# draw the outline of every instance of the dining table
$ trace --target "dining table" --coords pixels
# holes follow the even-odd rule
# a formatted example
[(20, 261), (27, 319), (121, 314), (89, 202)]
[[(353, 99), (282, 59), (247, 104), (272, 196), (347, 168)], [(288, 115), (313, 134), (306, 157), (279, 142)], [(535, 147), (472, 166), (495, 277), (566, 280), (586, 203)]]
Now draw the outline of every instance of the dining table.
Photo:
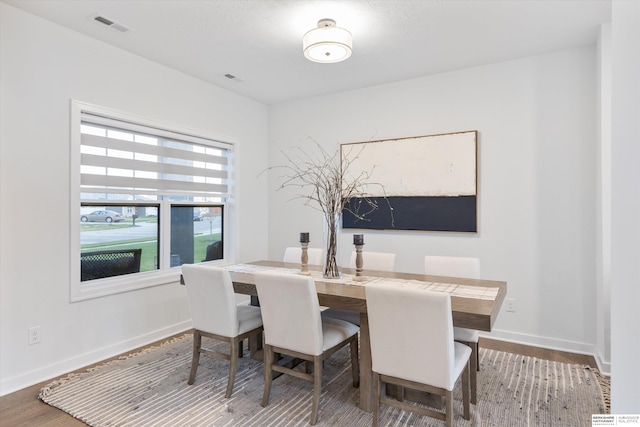
[[(451, 297), (452, 314), (454, 326), (482, 331), (491, 332), (506, 294), (507, 284), (503, 281), (426, 275), (423, 274), (366, 270), (359, 276), (355, 276), (355, 269), (341, 268), (343, 277), (336, 279), (327, 279), (322, 277), (322, 266), (310, 266), (309, 271), (314, 280), (320, 305), (337, 309), (354, 311), (360, 313), (360, 366), (359, 407), (363, 410), (371, 412), (373, 408), (373, 378), (370, 339), (367, 312), (365, 290), (367, 283), (381, 282), (399, 286), (409, 286), (450, 293)], [(300, 264), (274, 261), (258, 261), (242, 264), (235, 264), (223, 267), (229, 271), (236, 293), (257, 297), (254, 276), (257, 271), (271, 270), (294, 274), (301, 274)]]

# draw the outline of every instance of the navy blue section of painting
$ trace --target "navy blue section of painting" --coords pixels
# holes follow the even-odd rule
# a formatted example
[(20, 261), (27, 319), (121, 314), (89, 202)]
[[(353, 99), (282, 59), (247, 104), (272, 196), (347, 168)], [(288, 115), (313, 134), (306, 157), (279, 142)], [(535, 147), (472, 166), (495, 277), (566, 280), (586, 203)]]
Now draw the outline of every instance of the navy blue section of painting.
[[(377, 202), (378, 209), (366, 215), (364, 219), (359, 219), (345, 209), (343, 213), (343, 228), (415, 230), (438, 231), (477, 232), (476, 205), (476, 196), (440, 197), (406, 197), (390, 196), (386, 198), (370, 198)], [(359, 199), (355, 198), (350, 201), (349, 206), (357, 206)], [(390, 210), (389, 205), (393, 208), (393, 224)]]

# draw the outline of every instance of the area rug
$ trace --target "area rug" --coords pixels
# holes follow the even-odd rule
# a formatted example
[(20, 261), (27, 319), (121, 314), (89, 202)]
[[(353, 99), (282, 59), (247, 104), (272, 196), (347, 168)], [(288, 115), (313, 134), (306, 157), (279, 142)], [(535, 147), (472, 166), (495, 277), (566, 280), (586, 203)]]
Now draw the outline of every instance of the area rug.
[[(262, 364), (247, 357), (240, 359), (232, 398), (224, 399), (228, 370), (228, 361), (202, 355), (194, 386), (187, 385), (191, 360), (192, 336), (188, 334), (160, 345), (106, 363), (82, 373), (72, 374), (53, 382), (42, 389), (39, 396), (41, 400), (92, 426), (234, 426), (251, 427), (308, 425), (312, 392), (311, 383), (285, 375), (274, 380), (269, 405), (265, 408), (260, 406), (263, 390)], [(458, 383), (454, 398), (454, 425), (459, 426), (591, 426), (591, 414), (608, 413), (606, 398), (597, 372), (585, 366), (560, 363), (510, 353), (480, 348), (481, 368), (478, 374), (478, 403), (471, 406), (471, 422), (462, 418), (461, 390)], [(326, 361), (323, 376), (324, 384), (317, 426), (371, 426), (372, 414), (358, 409), (358, 390), (352, 387), (348, 349), (344, 348)], [(441, 426), (444, 422), (382, 406), (381, 426)], [(225, 343), (207, 343), (224, 350)]]

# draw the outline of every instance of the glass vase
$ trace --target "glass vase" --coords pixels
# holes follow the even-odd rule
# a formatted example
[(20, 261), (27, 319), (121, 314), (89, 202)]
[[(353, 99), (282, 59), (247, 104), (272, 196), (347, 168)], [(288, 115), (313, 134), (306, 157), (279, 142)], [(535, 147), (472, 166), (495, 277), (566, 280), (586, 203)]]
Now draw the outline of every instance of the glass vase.
[(342, 223), (342, 214), (325, 214), (324, 240), (325, 256), (323, 270), (323, 278), (333, 279), (342, 277), (338, 263), (339, 258), (338, 253), (339, 246), (338, 242), (340, 235)]

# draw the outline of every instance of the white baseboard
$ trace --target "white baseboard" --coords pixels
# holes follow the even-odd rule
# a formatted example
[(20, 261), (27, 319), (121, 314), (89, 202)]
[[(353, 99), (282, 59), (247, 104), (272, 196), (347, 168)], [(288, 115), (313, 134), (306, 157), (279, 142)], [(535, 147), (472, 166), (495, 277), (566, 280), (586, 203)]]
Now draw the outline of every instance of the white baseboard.
[(30, 386), (62, 376), (68, 373), (135, 349), (191, 329), (191, 321), (189, 320), (140, 336), (114, 344), (74, 357), (9, 378), (2, 378), (0, 381), (0, 397)]
[(603, 360), (595, 345), (571, 341), (518, 333), (501, 330), (495, 330), (490, 333), (480, 333), (481, 337), (520, 344), (549, 349), (593, 356), (598, 366), (599, 371), (604, 375), (610, 376), (610, 363)]
[(611, 365), (610, 361), (607, 361), (603, 360), (602, 356), (599, 351), (595, 351), (594, 357), (598, 366), (599, 371), (604, 375), (609, 376), (611, 375)]

